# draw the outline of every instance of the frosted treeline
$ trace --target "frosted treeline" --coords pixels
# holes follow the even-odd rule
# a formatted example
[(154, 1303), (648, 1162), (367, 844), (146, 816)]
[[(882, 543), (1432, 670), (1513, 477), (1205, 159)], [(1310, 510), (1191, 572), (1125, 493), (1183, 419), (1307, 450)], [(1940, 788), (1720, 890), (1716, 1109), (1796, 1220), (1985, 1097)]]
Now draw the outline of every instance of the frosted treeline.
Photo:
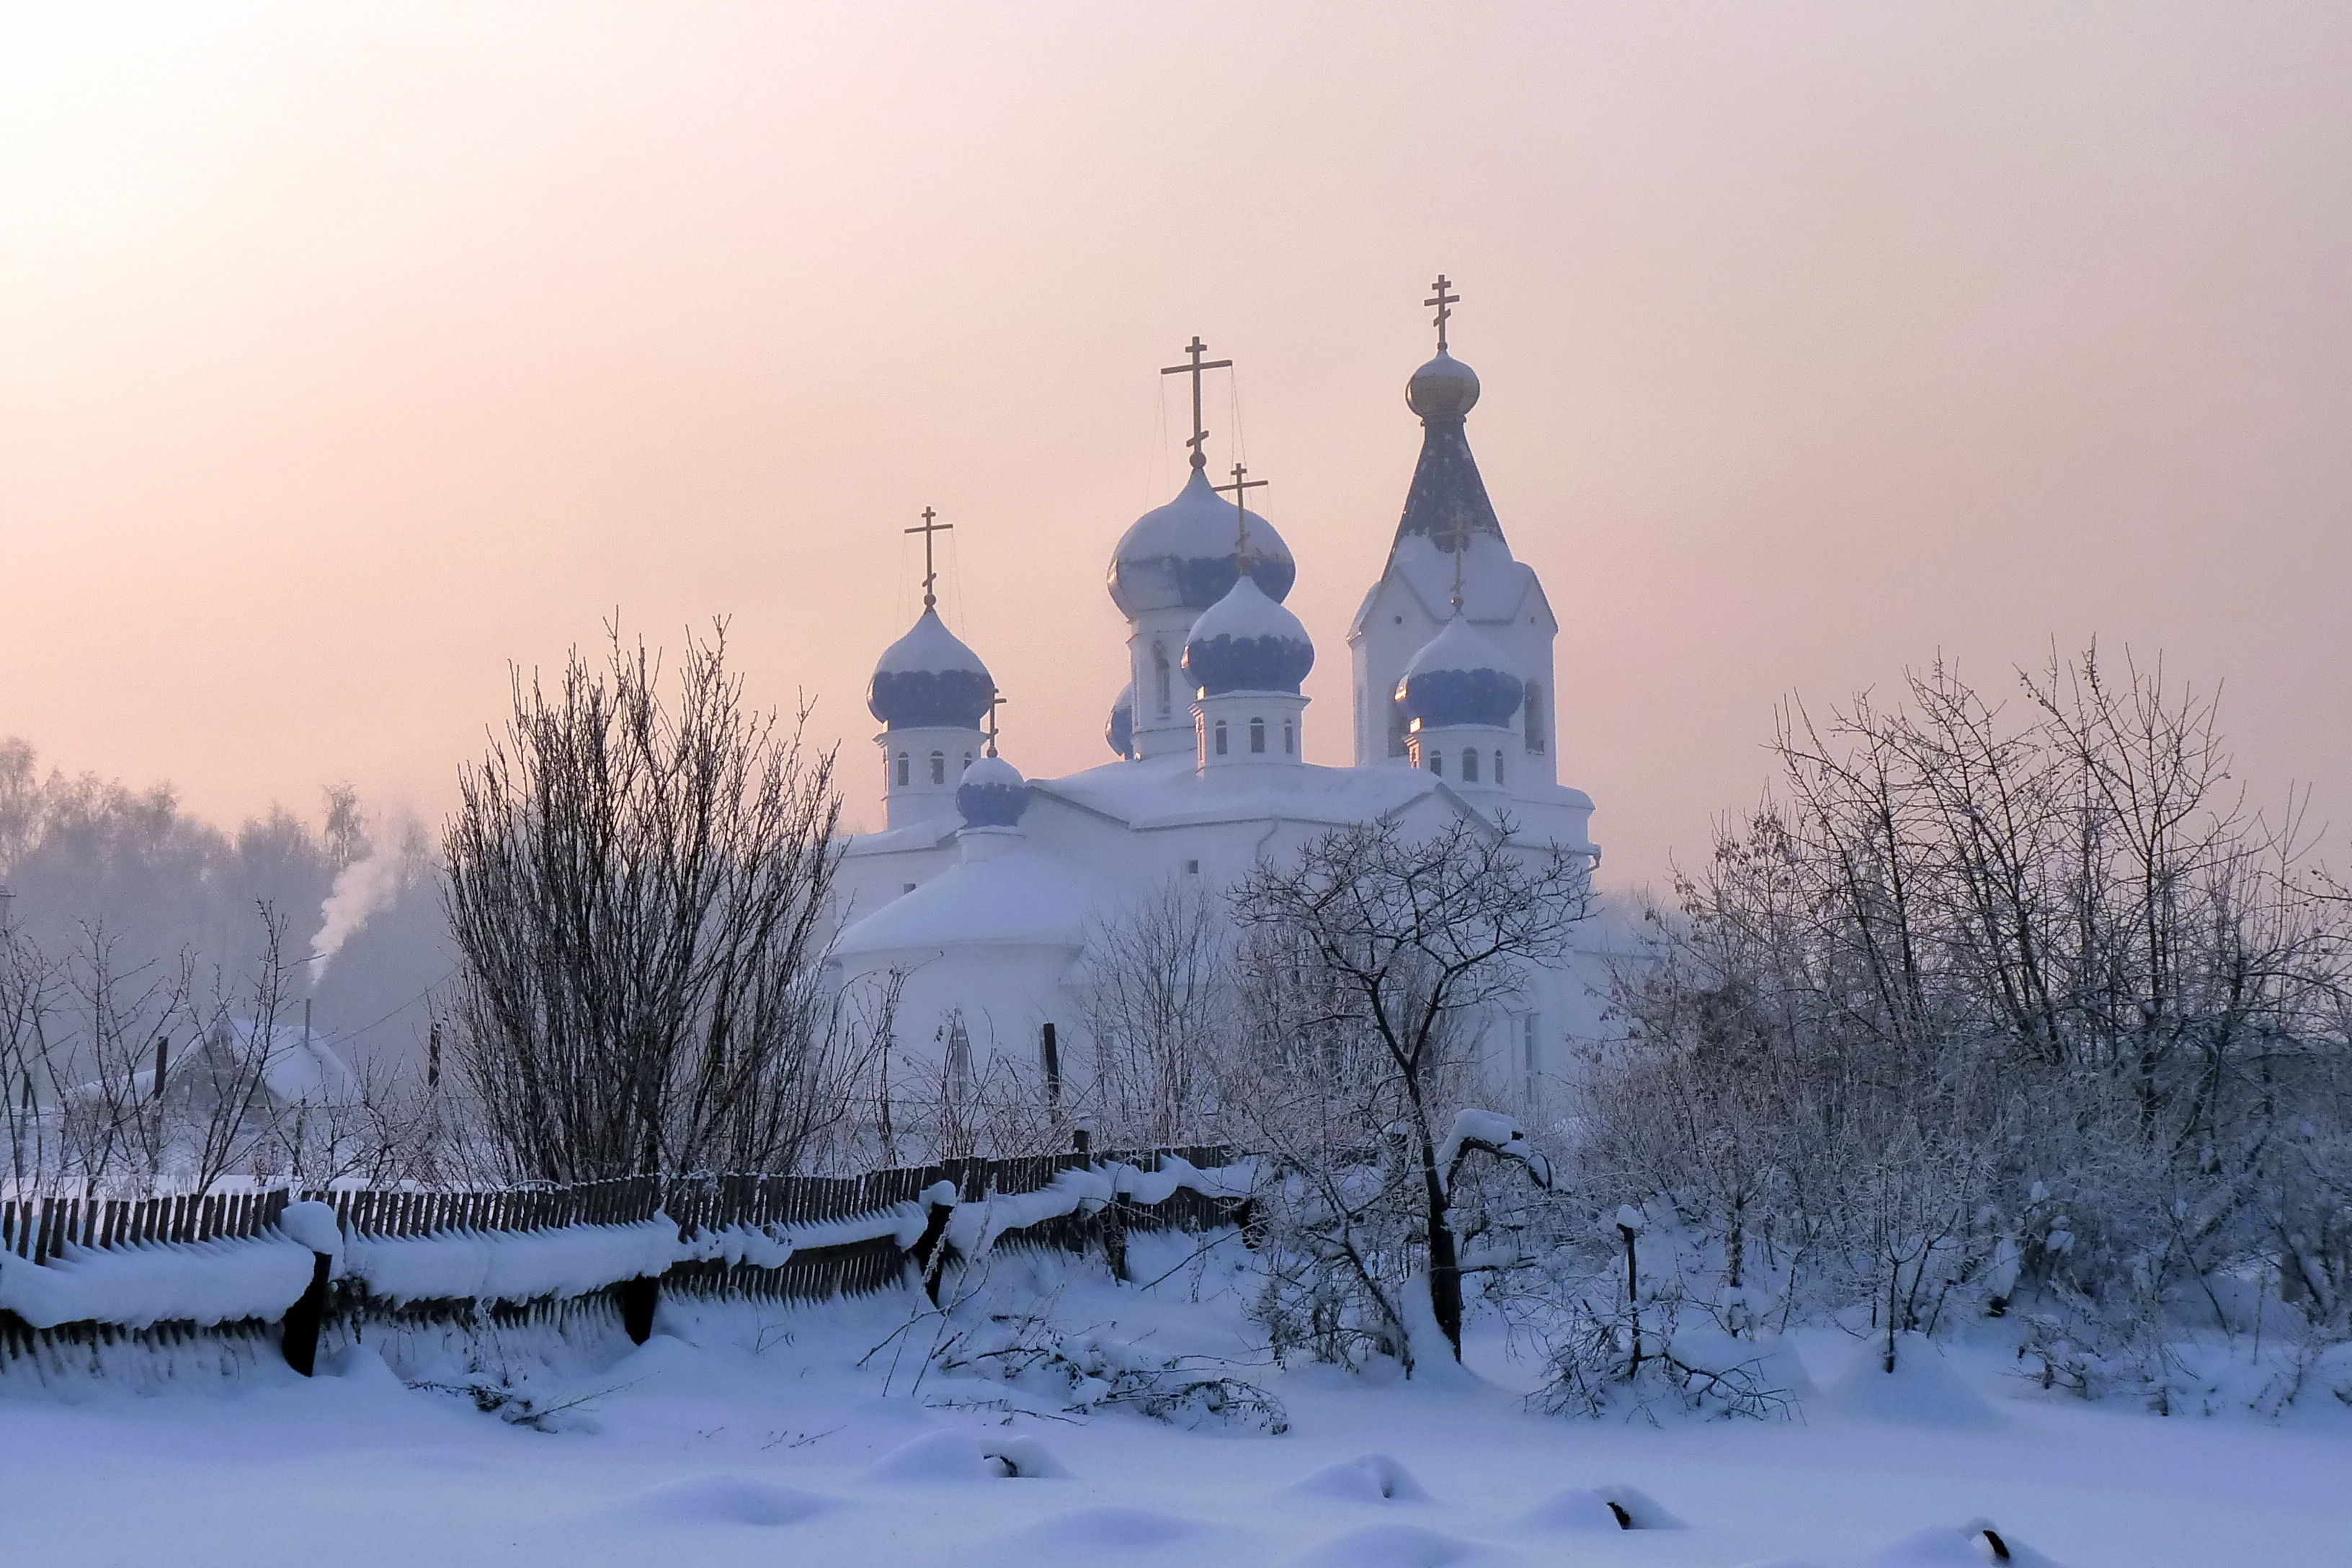
[[(349, 787), (324, 788), (316, 824), (279, 805), (228, 833), (185, 812), (167, 784), (143, 788), (47, 768), (26, 741), (0, 741), (0, 1033), (10, 1174), (19, 1182), (83, 1182), (108, 1192), (204, 1184), (231, 1173), (348, 1164), (360, 1121), (383, 1118), (394, 1093), (409, 1102), (424, 1068), (435, 994), (452, 966), (426, 837), (416, 823), (369, 813)], [(378, 1150), (363, 1163), (383, 1171), (389, 1152)]]

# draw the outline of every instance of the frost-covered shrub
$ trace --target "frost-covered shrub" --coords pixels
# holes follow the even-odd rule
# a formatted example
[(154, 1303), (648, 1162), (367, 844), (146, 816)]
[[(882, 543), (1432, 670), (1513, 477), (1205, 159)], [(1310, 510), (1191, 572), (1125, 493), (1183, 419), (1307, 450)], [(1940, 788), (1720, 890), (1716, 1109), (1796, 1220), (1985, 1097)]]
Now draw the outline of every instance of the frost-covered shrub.
[(1894, 1339), (1978, 1318), (2012, 1324), (2032, 1380), (2092, 1394), (2133, 1393), (2163, 1410), (2203, 1402), (2182, 1346), (2200, 1336), (2252, 1337), (2258, 1324), (2323, 1347), (2352, 1336), (2352, 897), (2305, 856), (2310, 841), (2243, 806), (2207, 698), (2088, 654), (2021, 676), (2021, 701), (1988, 701), (1941, 666), (1910, 678), (1900, 707), (1862, 698), (1822, 725), (1792, 708), (1776, 742), (1781, 779), (1773, 797), (1719, 833), (1713, 855), (1652, 918), (1653, 950), (1617, 986), (1625, 1037), (1593, 1051), (1568, 1154), (1579, 1183), (1595, 1202), (1668, 1206), (1717, 1250), (1712, 1289), (1744, 1289), (1765, 1254), (1780, 1317), (1840, 1321)]
[(1098, 1327), (1068, 1333), (1055, 1325), (1043, 1309), (1027, 1313), (992, 1312), (942, 1340), (931, 1361), (942, 1373), (998, 1382), (1051, 1403), (1066, 1416), (1124, 1409), (1188, 1429), (1253, 1430), (1276, 1436), (1289, 1430), (1286, 1411), (1276, 1396), (1255, 1384), (1177, 1360), (1150, 1357)]

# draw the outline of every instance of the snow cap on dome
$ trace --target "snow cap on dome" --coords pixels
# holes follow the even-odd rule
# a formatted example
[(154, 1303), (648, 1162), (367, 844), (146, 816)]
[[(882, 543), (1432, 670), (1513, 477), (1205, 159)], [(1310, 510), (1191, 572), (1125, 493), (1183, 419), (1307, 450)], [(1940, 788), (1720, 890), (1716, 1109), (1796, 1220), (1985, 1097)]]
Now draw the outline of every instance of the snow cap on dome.
[(1473, 628), (1458, 611), (1433, 639), (1411, 659), (1395, 692), (1408, 717), (1427, 728), (1463, 725), (1507, 726), (1523, 700), (1525, 679), (1510, 670), (1507, 658), (1491, 641)]
[(996, 691), (991, 674), (971, 648), (949, 632), (934, 609), (927, 608), (910, 630), (885, 651), (877, 666), (869, 689), (868, 710), (889, 729), (936, 727), (977, 729)]
[(977, 827), (1012, 827), (1017, 826), (1029, 803), (1030, 792), (1022, 774), (1013, 764), (997, 756), (984, 755), (965, 767), (955, 795), (957, 808), (968, 826)]
[(1409, 379), (1405, 395), (1410, 409), (1425, 420), (1457, 420), (1465, 418), (1479, 398), (1481, 387), (1475, 373), (1442, 348), (1436, 356), (1417, 369)]
[(1243, 576), (1192, 625), (1183, 650), (1182, 664), (1192, 683), (1202, 695), (1213, 696), (1234, 691), (1297, 692), (1315, 658), (1311, 639), (1297, 616), (1265, 595), (1252, 576)]
[(1130, 680), (1122, 689), (1110, 710), (1105, 731), (1106, 742), (1118, 757), (1130, 760), (1134, 757), (1133, 724), (1134, 686)]
[[(1234, 558), (1238, 530), (1234, 503), (1218, 495), (1202, 469), (1194, 468), (1176, 499), (1141, 516), (1120, 539), (1108, 571), (1108, 591), (1121, 612), (1130, 617), (1150, 611), (1181, 607), (1202, 610), (1219, 602), (1239, 575)], [(1275, 602), (1286, 596), (1296, 577), (1295, 563), (1286, 543), (1262, 516), (1246, 512), (1247, 546), (1255, 559), (1248, 574)]]

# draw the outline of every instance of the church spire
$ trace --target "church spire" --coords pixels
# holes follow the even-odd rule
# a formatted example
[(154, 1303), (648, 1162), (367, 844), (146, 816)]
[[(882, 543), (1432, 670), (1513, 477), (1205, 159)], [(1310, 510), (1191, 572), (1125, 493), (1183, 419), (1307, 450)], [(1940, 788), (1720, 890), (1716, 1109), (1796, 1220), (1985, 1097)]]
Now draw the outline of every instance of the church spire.
[(1438, 353), (1412, 374), (1405, 392), (1408, 405), (1424, 424), (1423, 446), (1408, 492), (1396, 539), (1417, 535), (1458, 556), (1474, 534), (1503, 535), (1466, 438), (1465, 419), (1480, 396), (1480, 383), (1473, 370), (1450, 355), (1447, 327), (1460, 296), (1452, 289), (1451, 280), (1440, 274), (1428, 304), (1437, 307)]

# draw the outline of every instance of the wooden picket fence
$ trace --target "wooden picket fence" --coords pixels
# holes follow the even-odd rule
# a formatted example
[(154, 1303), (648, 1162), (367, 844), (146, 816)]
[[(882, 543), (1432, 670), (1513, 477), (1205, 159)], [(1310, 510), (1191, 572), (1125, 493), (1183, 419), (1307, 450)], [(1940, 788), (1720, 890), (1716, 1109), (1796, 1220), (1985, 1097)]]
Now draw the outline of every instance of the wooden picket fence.
[(91, 1248), (155, 1242), (194, 1242), (257, 1237), (272, 1225), (290, 1199), (283, 1188), (247, 1194), (163, 1196), (140, 1201), (54, 1194), (0, 1202), (0, 1249), (44, 1265), (68, 1243)]
[[(68, 1194), (0, 1201), (0, 1249), (44, 1266), (68, 1245), (97, 1248), (251, 1237), (266, 1233), (295, 1197), (331, 1205), (346, 1234), (375, 1237), (426, 1237), (444, 1232), (525, 1232), (569, 1226), (642, 1223), (660, 1215), (677, 1224), (682, 1238), (740, 1226), (803, 1226), (857, 1215), (913, 1201), (943, 1181), (964, 1201), (1040, 1190), (1065, 1170), (1115, 1161), (1151, 1172), (1169, 1155), (1207, 1170), (1227, 1162), (1226, 1149), (1198, 1145), (1129, 1152), (950, 1161), (844, 1177), (767, 1173), (634, 1176), (579, 1184), (482, 1190), (320, 1189), (125, 1200)], [(908, 1263), (925, 1261), (938, 1230), (936, 1209), (931, 1235), (908, 1250), (889, 1237), (796, 1251), (780, 1267), (696, 1261), (676, 1264), (656, 1282), (611, 1287), (574, 1300), (524, 1302), (382, 1302), (344, 1280), (310, 1308), (313, 1341), (320, 1321), (509, 1326), (567, 1320), (582, 1311), (620, 1314), (633, 1337), (642, 1338), (655, 1295), (811, 1301), (886, 1289), (908, 1278)], [(1157, 1205), (1121, 1204), (1101, 1216), (1059, 1216), (1004, 1236), (997, 1245), (1059, 1251), (1103, 1250), (1117, 1266), (1128, 1229), (1206, 1230), (1234, 1221), (1235, 1203), (1181, 1189)], [(126, 1342), (171, 1345), (205, 1337), (248, 1338), (276, 1330), (269, 1325), (163, 1323), (134, 1330), (102, 1324), (68, 1324), (37, 1330), (0, 1310), (0, 1359)]]

